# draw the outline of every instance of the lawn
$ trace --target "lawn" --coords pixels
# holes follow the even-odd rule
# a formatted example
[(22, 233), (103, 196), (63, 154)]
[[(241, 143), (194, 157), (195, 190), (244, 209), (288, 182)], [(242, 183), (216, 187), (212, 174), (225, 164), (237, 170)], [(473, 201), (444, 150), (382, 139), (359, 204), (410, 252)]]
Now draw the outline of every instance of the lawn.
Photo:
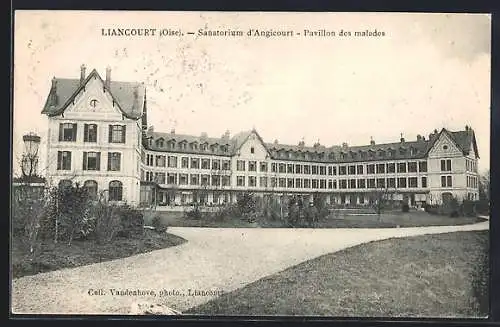
[(12, 271), (12, 278), (16, 278), (24, 276), (66, 268), (75, 267), (116, 259), (128, 257), (133, 255), (178, 245), (187, 241), (179, 236), (167, 233), (158, 233), (153, 230), (146, 229), (142, 238), (131, 238), (119, 237), (108, 243), (104, 244), (99, 244), (93, 240), (74, 240), (70, 247), (65, 241), (55, 244), (51, 241), (42, 241), (39, 254), (34, 260), (30, 259), (24, 246), (17, 238), (13, 237), (11, 245)]
[[(376, 215), (338, 215), (332, 214), (328, 217), (317, 222), (315, 228), (384, 228), (405, 227), (436, 226), (459, 225), (463, 225), (486, 221), (486, 219), (475, 217), (459, 217), (453, 218), (445, 216), (432, 215), (426, 212), (412, 211), (408, 213), (398, 212), (391, 212), (383, 213), (380, 217)], [(168, 226), (177, 227), (209, 227), (232, 228), (253, 228), (257, 227), (268, 228), (284, 228), (288, 227), (286, 223), (278, 220), (274, 221), (262, 218), (253, 223), (237, 218), (218, 220), (204, 218), (198, 219), (186, 218), (183, 212), (158, 212), (154, 213), (160, 216), (162, 222)]]
[(365, 244), (316, 258), (262, 279), (189, 310), (183, 314), (222, 315), (291, 315), (348, 317), (352, 316), (375, 317), (486, 317), (488, 310), (488, 230), (478, 232), (461, 232), (420, 236), (402, 239), (392, 239)]

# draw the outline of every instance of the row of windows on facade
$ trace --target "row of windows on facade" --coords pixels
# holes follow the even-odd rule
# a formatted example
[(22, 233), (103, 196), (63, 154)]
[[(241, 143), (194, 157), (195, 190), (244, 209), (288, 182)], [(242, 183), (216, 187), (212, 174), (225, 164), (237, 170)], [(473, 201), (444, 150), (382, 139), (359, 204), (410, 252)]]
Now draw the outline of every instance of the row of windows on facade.
[[(183, 140), (179, 142), (172, 140), (165, 141), (163, 138), (158, 138), (155, 142), (156, 147), (161, 148), (165, 148), (168, 150), (176, 150), (174, 149), (183, 150), (202, 151), (206, 151), (210, 150), (213, 153), (221, 152), (224, 153), (229, 153), (229, 144), (221, 144), (217, 143), (209, 144), (208, 142), (204, 141), (199, 144), (197, 141), (189, 142), (187, 140)], [(153, 141), (150, 138), (150, 144), (151, 146)]]
[[(88, 170), (101, 171), (101, 152), (83, 152), (82, 170)], [(57, 170), (72, 170), (72, 152), (68, 151), (58, 151), (57, 166)], [(107, 152), (107, 171), (121, 171), (121, 153), (117, 152)]]
[[(427, 172), (427, 161), (416, 162), (385, 163), (375, 164), (330, 166), (299, 164), (271, 163), (271, 172), (277, 173), (300, 174), (327, 175), (349, 175), (364, 174), (366, 167), (366, 174), (395, 173), (397, 168), (397, 173), (418, 172)], [(230, 160), (223, 160), (217, 159), (181, 157), (180, 168), (223, 170), (230, 170)], [(153, 155), (147, 154), (144, 158), (142, 162), (149, 166), (178, 168), (178, 156)], [(268, 172), (268, 163), (264, 162), (237, 160), (236, 171), (253, 171)], [(451, 171), (451, 161), (448, 159), (449, 165), (445, 167), (444, 171)]]
[(478, 188), (478, 178), (474, 176), (467, 176), (467, 179), (466, 184), (468, 188)]
[[(68, 142), (73, 142), (77, 141), (78, 124), (74, 123), (60, 123), (59, 128), (59, 141)], [(126, 125), (108, 125), (108, 143), (126, 143)], [(83, 142), (96, 143), (98, 138), (98, 128), (97, 124), (84, 124), (84, 135)]]
[(470, 159), (466, 159), (466, 171), (471, 172), (476, 172), (477, 174), (477, 164), (474, 160)]
[[(114, 180), (109, 182), (107, 186), (108, 200), (111, 201), (122, 201), (123, 195), (123, 185), (121, 181)], [(88, 180), (83, 183), (83, 187), (86, 188), (89, 195), (92, 199), (97, 199), (98, 195), (98, 183), (94, 180)], [(59, 188), (70, 187), (73, 185), (73, 181), (66, 179), (62, 179), (59, 183)]]
[[(241, 187), (274, 187), (287, 188), (340, 189), (389, 188), (418, 188), (418, 177), (383, 178), (361, 179), (344, 179), (338, 180), (291, 178), (286, 178), (247, 176), (236, 176), (236, 186)], [(146, 172), (142, 171), (142, 180), (153, 181), (161, 184), (202, 186), (227, 187), (231, 184), (229, 176), (201, 174), (184, 174), (153, 172)], [(427, 177), (421, 177), (420, 188), (427, 188)], [(451, 176), (443, 176), (447, 184), (443, 187), (451, 187)]]

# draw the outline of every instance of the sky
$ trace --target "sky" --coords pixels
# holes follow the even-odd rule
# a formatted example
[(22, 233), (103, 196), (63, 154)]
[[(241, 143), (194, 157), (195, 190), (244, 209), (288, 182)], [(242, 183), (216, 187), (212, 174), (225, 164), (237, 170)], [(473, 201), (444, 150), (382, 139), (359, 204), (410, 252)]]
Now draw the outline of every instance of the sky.
[[(209, 12), (16, 11), (14, 37), (14, 95), (13, 148), (14, 174), (18, 171), (16, 162), (23, 149), (22, 134), (35, 131), (42, 139), (40, 167), (44, 167), (47, 118), (41, 112), (50, 88), (52, 77), (79, 78), (81, 65), (85, 64), (88, 72), (95, 68), (104, 78), (106, 67), (110, 66), (112, 80), (145, 82), (147, 88), (148, 102), (148, 122), (157, 131), (199, 135), (204, 132), (213, 137), (219, 137), (228, 129), (232, 135), (254, 127), (265, 141), (296, 144), (303, 139), (308, 146), (318, 142), (327, 146), (343, 144), (358, 145), (368, 144), (371, 137), (378, 143), (398, 141), (402, 134), (408, 140), (416, 139), (417, 133), (426, 136), (436, 129), (463, 130), (467, 124), (475, 130), (480, 156), (479, 171), (489, 170), (490, 138), (490, 110), (491, 16), (483, 14), (349, 13), (238, 13)], [(102, 36), (102, 28), (157, 28), (156, 36)], [(273, 30), (291, 30), (301, 33), (292, 37), (246, 37), (248, 29)], [(205, 37), (196, 35), (199, 29), (244, 31), (244, 37)], [(384, 36), (340, 36), (340, 30), (384, 32)], [(314, 37), (304, 36), (304, 29), (335, 31), (337, 36)], [(166, 28), (183, 31), (183, 36), (158, 37), (158, 31)]]

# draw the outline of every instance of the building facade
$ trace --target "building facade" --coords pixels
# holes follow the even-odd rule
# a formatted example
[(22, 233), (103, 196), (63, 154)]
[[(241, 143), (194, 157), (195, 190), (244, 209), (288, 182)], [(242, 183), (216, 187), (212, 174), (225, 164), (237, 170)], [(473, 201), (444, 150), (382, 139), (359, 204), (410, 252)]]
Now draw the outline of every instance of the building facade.
[(194, 202), (216, 205), (235, 201), (240, 193), (249, 192), (260, 195), (298, 196), (310, 201), (317, 193), (325, 193), (328, 203), (342, 205), (366, 205), (372, 203), (381, 193), (388, 199), (407, 202), (411, 205), (438, 204), (451, 197), (474, 200), (478, 199), (478, 153), (474, 130), (467, 125), (462, 131), (435, 130), (430, 134), (410, 141), (403, 138), (393, 143), (377, 144), (372, 140), (365, 146), (325, 146), (318, 143), (308, 147), (302, 141), (295, 145), (281, 144), (277, 141), (266, 143), (255, 129), (231, 136), (228, 132), (219, 137), (210, 137), (203, 132), (199, 136), (178, 134), (174, 131), (163, 133), (147, 127), (147, 99), (144, 84), (112, 81), (109, 68), (104, 81), (94, 69), (87, 77), (82, 65), (80, 79), (54, 79), (43, 112), (49, 116), (48, 179), (58, 184), (78, 181), (96, 193), (106, 193), (110, 201), (122, 201), (134, 205), (177, 206), (188, 205)]

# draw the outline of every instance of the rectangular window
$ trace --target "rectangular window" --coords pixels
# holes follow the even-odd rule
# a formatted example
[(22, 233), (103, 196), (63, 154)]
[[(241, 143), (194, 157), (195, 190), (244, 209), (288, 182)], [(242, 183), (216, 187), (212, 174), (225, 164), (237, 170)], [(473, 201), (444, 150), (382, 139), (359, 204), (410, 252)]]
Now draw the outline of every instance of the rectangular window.
[(126, 143), (126, 136), (125, 138), (126, 132), (126, 126), (124, 125), (109, 125), (109, 143)]
[(388, 178), (387, 181), (387, 187), (390, 188), (394, 188), (396, 187), (396, 183), (395, 178)]
[(216, 187), (220, 186), (221, 180), (221, 176), (219, 175), (212, 175), (211, 178), (211, 184), (212, 186), (216, 186)]
[(256, 161), (249, 161), (248, 166), (248, 171), (253, 171), (253, 172), (257, 170), (257, 165)]
[(221, 161), (219, 160), (213, 159), (212, 162), (212, 170), (220, 170), (221, 168)]
[(310, 169), (310, 165), (304, 165), (303, 171), (304, 169), (304, 174), (310, 174), (311, 170)]
[(347, 180), (345, 179), (341, 179), (339, 182), (339, 188), (342, 189), (346, 189), (347, 187)]
[(406, 173), (406, 163), (402, 162), (404, 163), (398, 163), (397, 165), (398, 169), (398, 173)]
[(150, 154), (147, 154), (147, 165), (149, 166), (153, 166), (154, 162), (154, 156)]
[(273, 173), (277, 172), (277, 163), (272, 163), (271, 166), (271, 170)]
[(262, 187), (266, 188), (268, 185), (267, 181), (268, 183), (268, 181), (267, 177), (260, 177), (259, 184), (260, 187)]
[(421, 187), (423, 188), (427, 188), (427, 177), (422, 177), (421, 180), (421, 185), (422, 183)]
[(95, 124), (84, 124), (84, 142), (97, 142), (97, 125)]
[(417, 162), (408, 162), (408, 172), (413, 173), (417, 172)]
[(286, 179), (284, 178), (279, 178), (279, 187), (283, 188), (286, 187)]
[(356, 187), (356, 179), (350, 179), (349, 182), (349, 188), (351, 189), (355, 189)]
[(420, 161), (419, 164), (419, 172), (427, 172), (427, 162), (425, 161)]
[(200, 161), (198, 158), (191, 158), (191, 169), (199, 169)]
[(59, 126), (59, 141), (76, 141), (77, 129), (77, 124), (75, 123), (61, 123)]
[(313, 165), (311, 169), (313, 175), (317, 175), (318, 173), (318, 166), (314, 165)]
[(339, 175), (346, 175), (347, 171), (347, 170), (346, 166), (339, 166)]
[(164, 155), (157, 155), (156, 158), (156, 166), (159, 167), (165, 167), (166, 163), (166, 159)]
[(451, 187), (453, 186), (452, 183), (452, 176), (447, 176), (447, 187)]
[(449, 159), (445, 160), (441, 160), (441, 171), (451, 171), (451, 160)]
[(333, 182), (334, 181), (330, 180), (328, 182), (328, 189), (333, 189)]
[(289, 188), (293, 188), (294, 186), (294, 179), (292, 178), (288, 178), (287, 181), (287, 187)]
[(377, 173), (377, 174), (381, 174), (385, 173), (385, 164), (378, 164), (376, 165)]
[(166, 178), (165, 173), (160, 172), (156, 172), (155, 175), (155, 179), (156, 183), (161, 184), (165, 184)]
[(357, 174), (359, 175), (364, 174), (364, 168), (363, 170), (364, 166), (362, 165), (358, 165), (357, 168)]
[(408, 186), (411, 188), (417, 188), (418, 186), (417, 177), (411, 177), (409, 178), (408, 179)]
[(199, 174), (191, 174), (190, 177), (190, 185), (199, 185)]
[(170, 184), (177, 184), (177, 174), (173, 173), (168, 173), (167, 176), (167, 183)]
[(188, 175), (186, 174), (180, 174), (179, 177), (179, 185), (187, 185), (188, 183)]
[(388, 163), (387, 166), (387, 173), (395, 173), (395, 163)]
[(285, 173), (286, 171), (286, 165), (283, 163), (279, 163), (278, 169), (279, 173)]
[(111, 152), (109, 153), (108, 154), (108, 171), (120, 171), (121, 167), (121, 153), (115, 152)]
[(267, 162), (260, 162), (260, 172), (267, 172), (268, 170), (268, 166)]
[(319, 174), (322, 175), (326, 175), (326, 167), (324, 166), (320, 166), (319, 169)]
[(201, 159), (201, 169), (210, 169), (210, 159), (209, 159), (203, 158), (205, 159)]
[(57, 170), (71, 170), (71, 152), (69, 151), (58, 151), (58, 157), (57, 166)]
[(377, 184), (377, 188), (382, 189), (386, 188), (385, 187), (385, 179), (383, 178), (378, 178), (376, 182)]
[(96, 171), (100, 170), (100, 152), (83, 152), (83, 170), (92, 170)]
[(203, 186), (208, 186), (210, 182), (210, 176), (206, 174), (202, 174), (201, 177), (201, 183), (199, 183)]
[(293, 165), (294, 164), (287, 164), (287, 173), (290, 174), (294, 172)]
[(296, 178), (295, 181), (295, 188), (302, 188), (302, 179), (300, 178)]
[(303, 182), (304, 188), (311, 188), (311, 186), (310, 179), (304, 179)]
[(368, 164), (367, 167), (367, 174), (375, 174), (375, 165), (373, 164)]
[(326, 181), (325, 179), (321, 179), (320, 182), (320, 189), (326, 189)]
[(369, 178), (371, 179), (367, 179), (367, 188), (374, 188), (376, 187), (375, 183), (375, 179), (373, 178)]
[(315, 189), (319, 188), (319, 184), (317, 179), (313, 179), (311, 180), (312, 182), (312, 188)]
[(362, 189), (364, 189), (366, 186), (365, 179), (358, 179), (357, 182), (357, 188)]
[(302, 165), (298, 164), (296, 164), (295, 167), (295, 173), (297, 174), (301, 174), (302, 172)]
[(187, 157), (182, 157), (181, 160), (181, 168), (188, 168), (189, 166), (189, 158)]
[(230, 186), (230, 177), (228, 176), (222, 176), (222, 184), (223, 188), (225, 186)]
[(402, 177), (403, 178), (398, 178), (398, 188), (405, 188), (407, 187), (406, 182), (406, 178)]
[(328, 175), (333, 175), (333, 169), (332, 168), (334, 167), (330, 166), (328, 168)]
[(356, 173), (356, 167), (355, 165), (352, 165), (348, 166), (348, 174), (351, 175), (355, 175)]
[(237, 176), (237, 186), (245, 186), (245, 176)]
[(237, 160), (237, 171), (245, 171), (246, 167), (245, 166), (245, 161), (243, 160)]
[(225, 170), (230, 170), (230, 160), (223, 160), (222, 163), (222, 169)]

